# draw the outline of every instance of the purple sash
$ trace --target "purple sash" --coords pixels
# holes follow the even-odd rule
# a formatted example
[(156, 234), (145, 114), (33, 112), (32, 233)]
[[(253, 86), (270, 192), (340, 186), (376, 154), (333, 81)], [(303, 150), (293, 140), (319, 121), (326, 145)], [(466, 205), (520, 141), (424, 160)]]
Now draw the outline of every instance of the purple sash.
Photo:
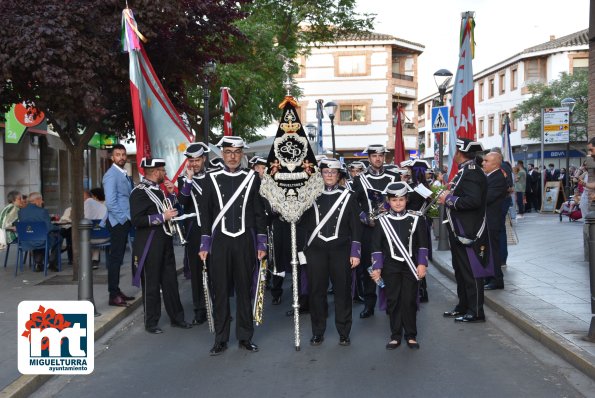
[(133, 278), (132, 283), (133, 286), (140, 287), (141, 285), (141, 273), (143, 269), (147, 254), (153, 238), (155, 231), (156, 230), (151, 230), (150, 234), (143, 250), (143, 254), (142, 255), (136, 271)]

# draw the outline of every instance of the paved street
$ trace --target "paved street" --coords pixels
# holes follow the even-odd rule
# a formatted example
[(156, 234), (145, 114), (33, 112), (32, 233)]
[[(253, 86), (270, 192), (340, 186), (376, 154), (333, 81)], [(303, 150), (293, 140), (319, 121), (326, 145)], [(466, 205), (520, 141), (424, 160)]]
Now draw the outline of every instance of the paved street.
[[(459, 325), (441, 316), (442, 311), (454, 303), (453, 284), (432, 268), (430, 302), (423, 305), (418, 320), (420, 351), (414, 351), (403, 345), (393, 352), (384, 349), (388, 336), (388, 318), (378, 311), (372, 319), (360, 320), (357, 316), (361, 307), (355, 304), (351, 347), (340, 347), (333, 325), (328, 325), (325, 342), (319, 347), (309, 346), (310, 327), (309, 316), (301, 316), (302, 335), (302, 351), (294, 352), (292, 320), (284, 315), (290, 304), (287, 289), (281, 306), (271, 306), (269, 296), (265, 308), (265, 324), (256, 330), (254, 341), (260, 345), (261, 351), (254, 354), (239, 350), (233, 336), (229, 349), (220, 357), (210, 357), (208, 353), (214, 339), (205, 325), (189, 330), (171, 329), (167, 318), (162, 318), (163, 335), (150, 335), (143, 331), (141, 309), (136, 311), (118, 326), (119, 331), (99, 340), (96, 346), (97, 355), (94, 374), (83, 377), (58, 377), (45, 384), (34, 396), (90, 397), (138, 396), (264, 397), (353, 397), (358, 396), (463, 397), (575, 397), (584, 396), (575, 387), (583, 391), (593, 391), (593, 382), (569, 367), (493, 312), (487, 311), (489, 321), (485, 324)], [(182, 298), (186, 309), (190, 309), (189, 282), (184, 280), (181, 284)]]

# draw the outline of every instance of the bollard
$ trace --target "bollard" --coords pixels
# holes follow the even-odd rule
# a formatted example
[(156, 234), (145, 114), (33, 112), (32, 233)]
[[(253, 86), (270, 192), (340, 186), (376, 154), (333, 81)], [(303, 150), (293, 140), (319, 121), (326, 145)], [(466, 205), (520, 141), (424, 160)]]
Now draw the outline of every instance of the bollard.
[(445, 207), (442, 203), (439, 206), (440, 221), (439, 226), (439, 234), (438, 251), (443, 251), (450, 250), (449, 242), (448, 237), (448, 230), (446, 224), (444, 223), (445, 217)]
[[(588, 226), (589, 232), (589, 269), (591, 314), (595, 315), (595, 211), (591, 211), (586, 215), (585, 221)], [(595, 316), (593, 316), (591, 320), (589, 331), (586, 339), (595, 342)]]
[(87, 219), (81, 219), (79, 225), (80, 237), (79, 235), (80, 245), (79, 280), (78, 289), (78, 300), (85, 300), (91, 302), (95, 309), (95, 316), (102, 315), (97, 312), (94, 302), (93, 293), (93, 278), (91, 261), (90, 235), (93, 224), (91, 220)]

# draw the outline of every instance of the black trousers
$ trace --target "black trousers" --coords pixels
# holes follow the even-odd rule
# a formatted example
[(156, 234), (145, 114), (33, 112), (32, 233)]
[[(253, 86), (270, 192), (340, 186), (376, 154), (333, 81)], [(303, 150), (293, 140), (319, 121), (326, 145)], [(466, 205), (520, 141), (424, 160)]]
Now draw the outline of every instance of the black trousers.
[[(291, 224), (277, 218), (272, 221), (273, 235), (273, 240), (275, 259), (276, 268), (278, 272), (291, 271), (291, 255), (292, 251), (291, 244)], [(274, 298), (282, 296), (283, 291), (282, 284), (283, 286), (284, 277), (273, 275), (271, 278), (271, 294)], [(300, 246), (298, 242), (298, 251)]]
[(312, 331), (313, 335), (324, 335), (326, 328), (326, 320), (328, 312), (327, 292), (329, 277), (334, 288), (335, 325), (339, 335), (349, 336), (352, 324), (351, 272), (350, 261), (350, 243), (334, 246), (310, 246), (305, 253), (308, 265), (309, 307), (311, 317)]
[(418, 282), (412, 273), (407, 264), (389, 259), (384, 265), (381, 275), (385, 283), (385, 291), (387, 302), (387, 311), (390, 319), (391, 339), (400, 341), (404, 333), (405, 340), (416, 339), (417, 333), (416, 322), (417, 306)]
[[(167, 236), (161, 231), (156, 231), (153, 239), (150, 243), (149, 249), (141, 276), (143, 295), (143, 301), (145, 316), (145, 327), (148, 328), (157, 326), (161, 315), (161, 298), (160, 289), (163, 295), (163, 303), (171, 322), (176, 323), (184, 321), (184, 313), (179, 294), (175, 258), (173, 248), (173, 241), (171, 237)], [(135, 244), (135, 265), (140, 259), (146, 244), (146, 239), (141, 239), (138, 235)]]
[(202, 262), (198, 256), (201, 240), (201, 229), (197, 224), (195, 218), (186, 223), (186, 236), (185, 238), (187, 242), (185, 249), (185, 253), (190, 271), (191, 281), (191, 291), (194, 310), (194, 315), (195, 319), (206, 319), (206, 305), (203, 287), (202, 272)]
[(231, 291), (235, 288), (236, 304), (236, 336), (238, 340), (251, 340), (254, 331), (251, 298), (251, 289), (256, 262), (255, 243), (250, 231), (234, 238), (218, 233), (213, 236), (211, 251), (211, 260), (209, 264), (214, 296), (213, 305), (214, 309), (215, 339), (216, 343), (228, 342), (230, 333), (230, 306), (229, 299)]
[(361, 241), (362, 246), (361, 261), (357, 269), (357, 276), (358, 280), (357, 283), (363, 288), (363, 296), (365, 304), (365, 308), (374, 310), (377, 300), (377, 296), (376, 292), (377, 286), (375, 282), (371, 278), (367, 270), (371, 265), (371, 253), (372, 235), (373, 228), (367, 226), (363, 226), (363, 231)]
[(122, 265), (131, 226), (130, 220), (123, 224), (119, 224), (112, 226), (108, 219), (107, 226), (110, 233), (110, 243), (109, 252), (107, 260), (108, 266), (108, 289), (110, 298), (114, 298), (120, 291), (119, 285), (120, 277), (120, 269)]
[(454, 310), (475, 316), (484, 316), (483, 303), (484, 305), (484, 282), (483, 278), (474, 278), (465, 248), (453, 235), (451, 231), (449, 234), (449, 241), (451, 249), (453, 267), (457, 284), (457, 294), (459, 301)]
[(490, 245), (491, 253), (494, 263), (494, 269), (495, 273), (493, 278), (486, 278), (486, 282), (491, 282), (493, 281), (497, 284), (503, 284), (503, 280), (502, 263), (500, 249), (501, 229), (489, 229)]

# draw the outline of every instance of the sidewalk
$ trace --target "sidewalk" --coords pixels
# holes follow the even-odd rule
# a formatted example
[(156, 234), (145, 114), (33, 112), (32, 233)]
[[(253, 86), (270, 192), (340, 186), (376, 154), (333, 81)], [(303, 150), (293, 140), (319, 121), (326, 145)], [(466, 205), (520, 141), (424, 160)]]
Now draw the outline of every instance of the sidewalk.
[[(595, 344), (584, 340), (589, 330), (591, 319), (589, 276), (588, 262), (583, 261), (583, 222), (559, 221), (558, 215), (528, 213), (514, 225), (519, 239), (519, 245), (508, 245), (509, 253), (507, 267), (503, 268), (505, 285), (505, 290), (485, 291), (485, 304), (589, 376), (595, 379)], [(434, 266), (454, 280), (450, 252), (433, 250)], [(456, 302), (445, 305), (444, 311), (453, 308)], [(437, 240), (433, 245), (437, 248)]]
[[(24, 300), (78, 300), (78, 282), (72, 282), (72, 266), (67, 265), (66, 253), (62, 253), (62, 273), (48, 271), (48, 276), (44, 277), (43, 272), (35, 273), (26, 266), (24, 272), (19, 272), (15, 278), (14, 273), (16, 262), (16, 246), (12, 246), (9, 255), (7, 268), (3, 268), (4, 258), (7, 251), (0, 251), (0, 313), (0, 382), (0, 398), (7, 397), (26, 397), (52, 376), (44, 375), (21, 375), (17, 368), (17, 338), (18, 304)], [(94, 271), (94, 284), (93, 289), (96, 308), (101, 315), (95, 318), (95, 338), (97, 339), (103, 335), (142, 304), (140, 289), (132, 286), (131, 263), (131, 252), (127, 249), (121, 271), (120, 286), (123, 292), (136, 298), (128, 308), (108, 306), (107, 271), (105, 267), (105, 252), (102, 250), (100, 268)], [(176, 262), (181, 268), (183, 256), (183, 246), (174, 246)]]

